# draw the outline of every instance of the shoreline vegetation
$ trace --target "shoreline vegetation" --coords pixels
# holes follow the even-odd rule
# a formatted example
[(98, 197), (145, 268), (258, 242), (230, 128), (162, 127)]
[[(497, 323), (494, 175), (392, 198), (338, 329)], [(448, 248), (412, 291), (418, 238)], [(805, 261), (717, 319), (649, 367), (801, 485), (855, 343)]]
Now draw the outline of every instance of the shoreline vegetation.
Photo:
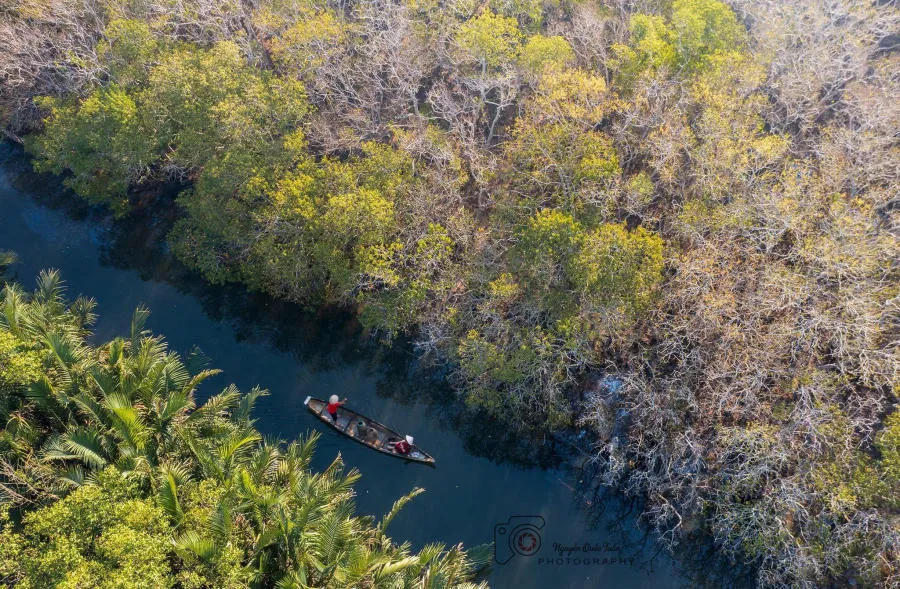
[[(0, 113), (8, 132), (22, 137), (38, 171), (62, 174), (75, 193), (122, 216), (139, 209), (178, 217), (166, 240), (176, 257), (214, 284), (237, 283), (309, 307), (338, 305), (357, 309), (360, 321), (386, 342), (409, 336), (422, 357), (445, 366), (462, 401), (519, 432), (578, 430), (590, 433), (592, 483), (644, 498), (644, 520), (672, 550), (701, 526), (724, 554), (756, 565), (759, 586), (900, 585), (900, 213), (897, 6), (885, 2), (667, 0), (579, 2), (573, 0), (330, 2), (117, 0), (13, 0), (0, 23)], [(153, 198), (154, 186), (183, 186), (174, 203)], [(621, 387), (594, 386), (610, 374)]]
[(245, 394), (232, 385), (198, 406), (194, 397), (196, 386), (219, 371), (196, 366), (198, 358), (183, 359), (143, 327), (150, 311), (136, 309), (129, 334), (95, 346), (87, 343), (95, 319), (93, 299), (66, 300), (58, 272), (41, 273), (35, 293), (27, 293), (16, 283), (7, 284), (0, 298), (0, 416), (5, 424), (0, 442), (0, 585), (12, 587), (309, 587), (418, 587), (488, 589), (485, 583), (469, 582), (490, 563), (491, 546), (479, 546), (467, 552), (460, 546), (425, 545), (418, 553), (386, 536), (386, 527), (404, 505), (424, 491), (417, 488), (398, 500), (380, 522), (355, 515), (353, 484), (360, 478), (356, 469), (346, 471), (339, 456), (320, 474), (309, 470), (318, 435), (313, 433), (289, 444), (264, 439), (253, 425), (253, 404), (266, 391), (256, 388)]

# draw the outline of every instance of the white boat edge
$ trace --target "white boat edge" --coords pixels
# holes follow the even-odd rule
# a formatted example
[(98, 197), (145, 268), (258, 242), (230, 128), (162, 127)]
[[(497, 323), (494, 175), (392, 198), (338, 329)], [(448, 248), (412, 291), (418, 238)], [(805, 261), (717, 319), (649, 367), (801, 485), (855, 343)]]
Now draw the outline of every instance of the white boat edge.
[(304, 402), (304, 405), (308, 406), (309, 403), (311, 399), (311, 396), (307, 396)]

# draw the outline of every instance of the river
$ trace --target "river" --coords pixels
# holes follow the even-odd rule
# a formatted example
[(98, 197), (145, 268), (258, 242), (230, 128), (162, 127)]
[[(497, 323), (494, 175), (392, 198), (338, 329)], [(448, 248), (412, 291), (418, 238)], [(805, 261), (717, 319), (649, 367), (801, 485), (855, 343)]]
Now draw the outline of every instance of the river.
[[(166, 338), (172, 348), (185, 355), (196, 346), (222, 374), (204, 383), (199, 396), (206, 397), (232, 381), (245, 391), (258, 384), (271, 392), (257, 404), (257, 425), (263, 433), (289, 440), (314, 429), (322, 434), (313, 467), (323, 469), (340, 451), (348, 468), (357, 468), (363, 476), (356, 486), (358, 513), (381, 517), (398, 497), (417, 486), (427, 489), (393, 521), (388, 533), (398, 540), (409, 540), (415, 549), (430, 541), (476, 545), (498, 539), (498, 559), (488, 579), (494, 589), (559, 589), (593, 587), (662, 589), (687, 585), (686, 579), (637, 524), (636, 512), (627, 512), (615, 497), (590, 506), (574, 490), (579, 486), (568, 468), (527, 466), (543, 456), (537, 443), (509, 438), (495, 423), (469, 418), (460, 409), (434, 369), (421, 370), (407, 345), (386, 349), (360, 330), (353, 317), (339, 312), (313, 314), (236, 287), (206, 286), (169, 257), (160, 238), (164, 229), (147, 219), (113, 220), (103, 212), (86, 206), (63, 188), (56, 177), (31, 173), (26, 157), (19, 148), (0, 142), (0, 249), (14, 250), (21, 259), (11, 270), (14, 277), (29, 289), (41, 268), (60, 268), (71, 298), (80, 294), (97, 298), (99, 319), (94, 331), (96, 342), (126, 333), (133, 310), (140, 304), (152, 309), (148, 327)], [(436, 457), (437, 467), (431, 468), (380, 455), (330, 430), (306, 411), (301, 402), (309, 394), (326, 397), (333, 392), (349, 398), (353, 409), (416, 437), (416, 442)], [(530, 555), (516, 554), (507, 537), (518, 528), (520, 533), (530, 527), (536, 534), (518, 534)]]

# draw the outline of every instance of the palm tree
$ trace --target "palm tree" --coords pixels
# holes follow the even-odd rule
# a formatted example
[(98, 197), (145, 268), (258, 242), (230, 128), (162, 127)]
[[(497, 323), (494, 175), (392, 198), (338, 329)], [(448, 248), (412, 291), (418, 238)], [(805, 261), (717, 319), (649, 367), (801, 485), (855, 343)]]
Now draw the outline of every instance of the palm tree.
[(0, 498), (16, 504), (26, 504), (42, 497), (53, 496), (62, 490), (52, 469), (37, 459), (37, 451), (48, 435), (65, 430), (72, 421), (73, 410), (72, 394), (77, 392), (83, 370), (90, 365), (90, 352), (82, 341), (95, 318), (93, 311), (95, 304), (92, 299), (81, 298), (68, 305), (65, 300), (63, 284), (57, 271), (45, 271), (38, 276), (36, 291), (28, 295), (16, 284), (7, 284), (0, 295), (0, 331), (13, 341), (23, 357), (39, 360), (42, 373), (37, 377), (22, 375), (26, 380), (13, 389), (7, 390), (0, 408), (0, 418), (5, 425), (0, 435), (4, 441), (0, 446)]
[(475, 568), (460, 545), (447, 550), (441, 545), (429, 545), (417, 554), (411, 554), (409, 545), (396, 546), (384, 532), (399, 510), (424, 490), (418, 488), (399, 500), (376, 527), (369, 518), (355, 516), (353, 486), (360, 476), (357, 470), (345, 472), (340, 455), (322, 473), (311, 473), (309, 465), (318, 438), (318, 434), (311, 434), (281, 450), (278, 444), (262, 443), (227, 470), (223, 453), (197, 457), (199, 464), (220, 463), (205, 470), (216, 477), (230, 471), (230, 478), (220, 479), (227, 488), (227, 506), (214, 517), (206, 534), (190, 533), (178, 539), (181, 550), (191, 551), (199, 558), (214, 559), (221, 540), (227, 537), (222, 530), (221, 518), (224, 511), (248, 524), (254, 533), (247, 566), (253, 569), (254, 586), (287, 588), (326, 587), (487, 587), (483, 585), (467, 585), (464, 581), (472, 577)]
[[(8, 408), (0, 408), (7, 423), (0, 439), (0, 499), (24, 504), (39, 497), (50, 500), (74, 487), (92, 483), (100, 471), (110, 469), (135, 480), (167, 514), (175, 531), (172, 539), (173, 563), (182, 570), (205, 576), (210, 586), (241, 586), (293, 588), (322, 587), (459, 588), (486, 587), (467, 583), (474, 573), (473, 561), (460, 546), (427, 545), (415, 555), (408, 544), (395, 545), (385, 531), (398, 512), (423, 490), (417, 489), (398, 500), (380, 523), (355, 515), (353, 486), (361, 475), (355, 470), (346, 471), (340, 455), (322, 472), (311, 472), (310, 465), (318, 437), (315, 433), (287, 445), (260, 437), (252, 418), (253, 405), (266, 392), (256, 387), (245, 395), (232, 385), (197, 407), (195, 396), (198, 385), (219, 371), (204, 369), (193, 374), (163, 340), (144, 329), (149, 312), (141, 307), (134, 312), (129, 335), (94, 348), (86, 343), (87, 328), (93, 320), (93, 302), (85, 299), (67, 306), (58, 272), (41, 273), (36, 291), (28, 296), (13, 284), (4, 289), (0, 317), (0, 329), (42, 357), (42, 372)], [(198, 507), (192, 494), (201, 486), (213, 493), (215, 505)]]
[[(171, 353), (161, 338), (152, 336), (143, 329), (149, 313), (145, 308), (138, 308), (133, 315), (130, 339), (118, 338), (101, 347), (89, 361), (82, 360), (72, 349), (83, 350), (68, 344), (66, 354), (57, 353), (66, 385), (68, 406), (75, 408), (74, 415), (70, 415), (69, 427), (48, 441), (44, 450), (45, 460), (81, 467), (66, 470), (62, 476), (75, 484), (83, 483), (83, 469), (94, 470), (113, 465), (123, 473), (148, 478), (164, 459), (172, 460), (180, 455), (187, 455), (182, 443), (191, 411), (195, 408), (194, 394), (199, 384), (219, 371), (205, 370), (191, 375), (177, 354)], [(73, 359), (77, 359), (83, 378), (78, 379), (72, 369)], [(60, 395), (46, 394), (43, 398), (58, 398)], [(53, 393), (45, 381), (43, 389)]]

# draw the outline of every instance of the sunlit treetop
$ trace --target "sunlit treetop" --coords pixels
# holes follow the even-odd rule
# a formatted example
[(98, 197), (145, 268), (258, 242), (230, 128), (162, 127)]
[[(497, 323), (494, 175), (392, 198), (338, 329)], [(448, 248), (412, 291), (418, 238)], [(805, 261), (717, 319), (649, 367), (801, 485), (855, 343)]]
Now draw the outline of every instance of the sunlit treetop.
[(537, 34), (530, 37), (523, 47), (519, 56), (519, 62), (524, 70), (531, 75), (543, 74), (546, 70), (551, 75), (557, 73), (573, 61), (575, 56), (570, 44), (561, 36), (545, 36)]
[(738, 21), (733, 11), (725, 4), (717, 0), (675, 0), (672, 4), (672, 12), (669, 18), (657, 15), (635, 14), (630, 19), (630, 38), (627, 45), (619, 44), (612, 46), (621, 81), (625, 83), (644, 72), (653, 72), (664, 69), (671, 73), (698, 74), (708, 66), (710, 58), (729, 52), (741, 51), (746, 43), (746, 31)]
[(483, 12), (460, 25), (455, 35), (455, 42), (462, 57), (480, 64), (483, 71), (489, 68), (497, 68), (515, 59), (518, 54), (523, 37), (515, 19), (497, 15), (488, 10)]

